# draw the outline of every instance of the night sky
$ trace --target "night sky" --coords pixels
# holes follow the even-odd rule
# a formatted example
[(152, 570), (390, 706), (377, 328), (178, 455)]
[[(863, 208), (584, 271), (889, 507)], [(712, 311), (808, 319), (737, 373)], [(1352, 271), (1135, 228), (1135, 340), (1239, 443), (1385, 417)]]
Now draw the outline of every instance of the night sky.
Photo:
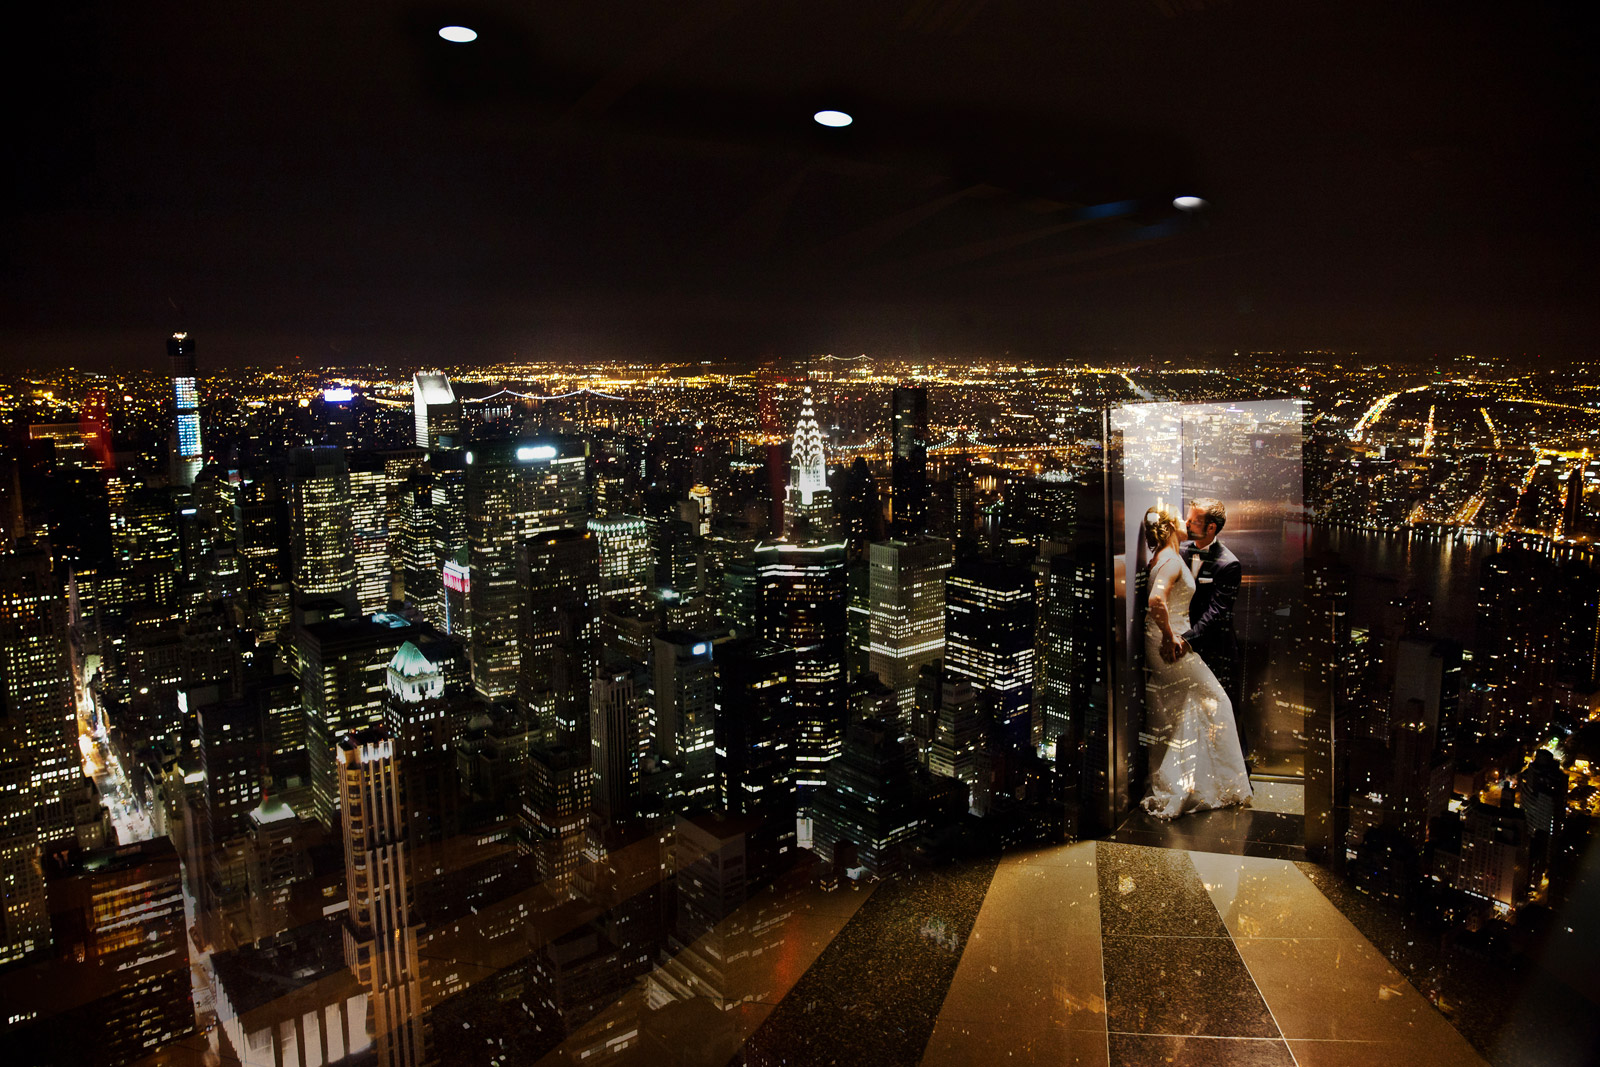
[[(195, 331), (203, 364), (385, 361), (446, 364), (505, 358), (790, 359), (817, 352), (1073, 358), (1259, 347), (1356, 348), (1389, 355), (1542, 353), (1551, 360), (1591, 356), (1597, 336), (1595, 43), (1578, 4), (1466, 3), (1281, 4), (1203, 0), (855, 0), (408, 4), (362, 0), (198, 3), (43, 3), (10, 30), (12, 128), (0, 337), (10, 364), (138, 367), (158, 363), (167, 331)], [(851, 111), (855, 126), (827, 131), (809, 117), (824, 106)], [(475, 44), (447, 45), (435, 31), (453, 22), (479, 30)], [(1170, 207), (1175, 194), (1203, 195), (1211, 207), (1192, 217)]]

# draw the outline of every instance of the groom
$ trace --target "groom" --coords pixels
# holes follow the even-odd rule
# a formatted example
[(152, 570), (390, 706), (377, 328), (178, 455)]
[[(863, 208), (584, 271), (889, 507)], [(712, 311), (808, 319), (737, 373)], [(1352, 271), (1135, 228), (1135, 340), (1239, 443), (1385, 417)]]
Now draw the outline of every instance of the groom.
[(1196, 589), (1190, 605), (1191, 628), (1181, 636), (1211, 670), (1232, 702), (1242, 751), (1248, 763), (1251, 759), (1250, 747), (1243, 726), (1243, 714), (1238, 685), (1237, 651), (1233, 627), (1233, 609), (1241, 585), (1242, 567), (1237, 557), (1217, 538), (1226, 523), (1226, 508), (1220, 501), (1203, 499), (1192, 503), (1187, 516), (1186, 528), (1189, 538), (1180, 545), (1182, 559), (1196, 579)]

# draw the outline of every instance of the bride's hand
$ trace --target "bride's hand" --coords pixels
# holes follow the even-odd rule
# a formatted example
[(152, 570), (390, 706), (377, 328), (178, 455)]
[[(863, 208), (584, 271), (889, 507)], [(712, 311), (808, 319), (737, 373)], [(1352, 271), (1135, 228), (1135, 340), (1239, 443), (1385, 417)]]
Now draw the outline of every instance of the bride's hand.
[(1162, 640), (1160, 652), (1163, 660), (1170, 664), (1176, 662), (1181, 654), (1179, 650), (1181, 639), (1166, 635)]
[(1173, 646), (1174, 650), (1173, 661), (1181, 658), (1190, 651), (1190, 644), (1181, 637), (1175, 637), (1173, 640)]

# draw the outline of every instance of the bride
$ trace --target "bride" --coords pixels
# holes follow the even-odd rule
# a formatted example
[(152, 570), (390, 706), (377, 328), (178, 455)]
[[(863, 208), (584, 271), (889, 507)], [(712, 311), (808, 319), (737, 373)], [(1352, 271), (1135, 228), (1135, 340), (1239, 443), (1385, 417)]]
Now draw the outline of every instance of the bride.
[(1143, 809), (1160, 818), (1173, 819), (1184, 813), (1248, 803), (1252, 795), (1231, 702), (1210, 668), (1179, 635), (1189, 630), (1188, 608), (1196, 586), (1194, 577), (1183, 564), (1179, 549), (1181, 524), (1176, 514), (1161, 504), (1147, 511), (1142, 528), (1151, 557), (1148, 572), (1149, 596), (1145, 622), (1146, 680), (1146, 717), (1155, 740), (1150, 749), (1150, 793), (1143, 801)]

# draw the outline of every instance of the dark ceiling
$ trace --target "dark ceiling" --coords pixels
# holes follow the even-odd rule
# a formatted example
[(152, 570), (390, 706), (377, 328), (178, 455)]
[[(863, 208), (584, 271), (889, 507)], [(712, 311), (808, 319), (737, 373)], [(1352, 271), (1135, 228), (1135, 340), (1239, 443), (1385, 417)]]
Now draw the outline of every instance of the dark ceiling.
[[(0, 338), (26, 360), (140, 364), (175, 326), (196, 331), (204, 361), (400, 359), (433, 363), (525, 356), (745, 359), (837, 350), (940, 354), (1013, 352), (1031, 358), (1264, 346), (1586, 354), (1595, 340), (1595, 77), (1587, 28), (1554, 5), (1479, 3), (1284, 4), (1191, 0), (643, 2), (405, 4), (358, 0), (204, 4), (54, 4), (27, 17), (11, 41), (18, 111)], [(822, 106), (850, 110), (854, 126), (827, 130), (809, 119)], [(451, 46), (435, 32), (449, 22), (475, 27), (479, 41)], [(1193, 193), (1211, 205), (1192, 217), (1172, 209), (1172, 196)]]

